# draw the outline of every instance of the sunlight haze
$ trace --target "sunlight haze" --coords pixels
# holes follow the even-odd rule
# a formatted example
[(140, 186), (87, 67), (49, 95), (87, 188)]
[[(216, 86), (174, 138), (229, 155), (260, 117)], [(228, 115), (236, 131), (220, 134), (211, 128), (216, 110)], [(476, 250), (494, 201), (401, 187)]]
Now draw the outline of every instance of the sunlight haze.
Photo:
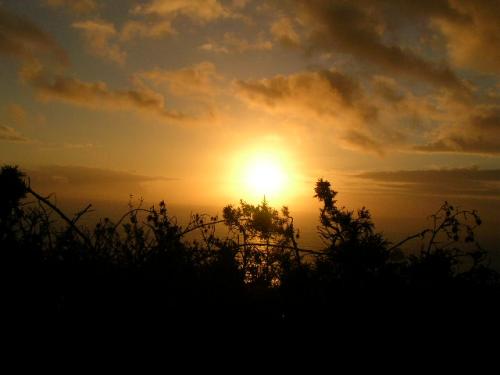
[[(171, 204), (210, 207), (216, 212), (242, 199), (256, 204), (264, 197), (274, 206), (288, 205), (292, 212), (319, 213), (313, 187), (318, 178), (328, 179), (339, 193), (339, 202), (353, 210), (366, 205), (380, 221), (401, 216), (424, 219), (446, 200), (482, 210), (487, 226), (496, 227), (500, 193), (500, 7), (498, 1), (437, 0), (433, 1), (349, 1), (175, 0), (122, 0), (26, 1), (0, 0), (0, 56), (2, 87), (0, 94), (0, 162), (17, 165), (29, 173), (33, 187), (46, 195), (53, 193), (61, 200), (128, 202), (130, 195), (152, 203), (164, 199)], [(493, 229), (484, 236), (499, 239)]]

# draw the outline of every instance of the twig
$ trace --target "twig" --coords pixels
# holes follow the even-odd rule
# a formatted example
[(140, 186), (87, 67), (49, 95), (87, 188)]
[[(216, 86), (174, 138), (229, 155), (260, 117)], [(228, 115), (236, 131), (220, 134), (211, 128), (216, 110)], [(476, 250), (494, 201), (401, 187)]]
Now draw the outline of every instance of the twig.
[(292, 246), (275, 244), (265, 243), (245, 243), (236, 245), (237, 247), (254, 246), (266, 246), (270, 247), (287, 249), (292, 250), (298, 251), (315, 255), (323, 256), (326, 253), (322, 252), (308, 249), (296, 248)]
[(92, 245), (90, 241), (83, 233), (75, 224), (72, 220), (67, 217), (58, 207), (53, 204), (46, 198), (33, 191), (28, 185), (27, 187), (27, 191), (40, 201), (47, 205), (48, 206), (58, 214), (63, 220), (67, 222), (72, 229), (81, 237), (89, 248), (93, 246)]
[(130, 210), (124, 214), (122, 216), (115, 225), (113, 229), (115, 231), (124, 219), (131, 214), (135, 212), (148, 212), (148, 213), (152, 212), (151, 210), (140, 208), (136, 208)]
[(225, 222), (225, 220), (217, 220), (219, 221), (214, 221), (206, 223), (200, 224), (194, 227), (190, 227), (188, 226), (180, 235), (181, 237), (188, 233), (200, 228), (207, 226), (219, 224)]
[(391, 251), (397, 248), (408, 241), (409, 241), (418, 237), (422, 237), (429, 232), (433, 232), (432, 231), (431, 229), (426, 229), (421, 232), (415, 234), (404, 239), (398, 243), (389, 248), (388, 251)]
[(75, 224), (85, 213), (89, 212), (89, 211), (92, 206), (91, 204), (87, 204), (89, 205), (84, 209), (75, 214), (75, 216), (72, 221)]

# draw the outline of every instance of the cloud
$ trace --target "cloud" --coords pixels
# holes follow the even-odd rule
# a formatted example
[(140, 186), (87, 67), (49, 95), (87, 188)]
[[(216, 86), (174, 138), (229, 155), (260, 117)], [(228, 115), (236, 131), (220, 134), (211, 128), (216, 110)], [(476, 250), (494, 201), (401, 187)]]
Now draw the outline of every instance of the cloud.
[(78, 150), (87, 149), (92, 149), (97, 147), (95, 144), (91, 143), (68, 143), (66, 142), (62, 144), (62, 147), (66, 149), (80, 149)]
[(133, 16), (140, 18), (127, 21), (122, 28), (121, 37), (124, 41), (138, 37), (147, 38), (158, 38), (178, 33), (172, 24), (177, 18), (183, 16), (198, 24), (204, 24), (226, 18), (245, 18), (235, 10), (244, 8), (246, 1), (237, 1), (225, 6), (218, 0), (149, 0), (132, 8), (129, 13)]
[(397, 129), (393, 129), (379, 121), (379, 111), (378, 104), (366, 96), (366, 91), (355, 79), (335, 70), (320, 70), (309, 72), (302, 72), (286, 76), (282, 75), (258, 80), (240, 80), (234, 82), (235, 91), (238, 96), (251, 106), (261, 108), (273, 113), (288, 117), (293, 116), (297, 117), (302, 121), (308, 121), (310, 128), (318, 124), (323, 124), (328, 126), (322, 130), (337, 136), (345, 147), (358, 149), (383, 154), (382, 147), (387, 147), (394, 142), (401, 142), (403, 137)]
[(292, 47), (296, 47), (300, 45), (301, 41), (300, 37), (296, 31), (293, 25), (292, 20), (288, 17), (281, 17), (272, 23), (270, 31), (275, 40), (279, 41), (281, 43)]
[(496, 74), (500, 73), (500, 18), (499, 3), (494, 1), (482, 0), (476, 1), (451, 1), (455, 10), (464, 16), (462, 17), (447, 17), (435, 20), (435, 24), (444, 35), (447, 41), (447, 47), (453, 64), (458, 67), (463, 68), (467, 68), (489, 73)]
[(500, 195), (500, 169), (479, 169), (476, 167), (468, 168), (439, 169), (417, 170), (382, 171), (359, 173), (356, 177), (366, 180), (371, 180), (378, 184), (378, 188), (403, 191), (414, 193), (421, 193), (438, 195), (459, 196), (469, 196), (491, 198), (498, 198)]
[(63, 7), (68, 9), (75, 13), (81, 14), (82, 13), (88, 13), (93, 11), (98, 8), (98, 2), (95, 0), (43, 0), (43, 4), (44, 3), (49, 6), (55, 8)]
[(296, 107), (310, 111), (320, 115), (328, 114), (334, 115), (344, 106), (351, 108), (360, 88), (355, 81), (339, 72), (327, 70), (322, 70), (315, 72), (305, 72), (294, 74), (288, 76), (280, 75), (274, 77), (257, 80), (239, 80), (235, 82), (237, 93), (244, 99), (253, 104), (261, 105), (270, 109), (277, 109), (281, 106)]
[(500, 155), (500, 106), (490, 107), (478, 107), (469, 109), (469, 114), (465, 116), (461, 123), (457, 121), (459, 126), (445, 127), (439, 130), (435, 137), (436, 139), (426, 144), (414, 147), (416, 150), (430, 152), (455, 152), (466, 153), (489, 154)]
[(175, 70), (156, 69), (136, 74), (136, 77), (147, 80), (157, 86), (166, 85), (170, 93), (175, 96), (210, 95), (214, 94), (214, 81), (220, 78), (216, 71), (215, 64), (205, 61), (192, 66)]
[[(413, 30), (420, 34), (420, 40), (415, 40), (420, 46), (429, 47), (420, 43), (427, 38), (436, 41), (440, 33), (445, 42), (439, 48), (448, 52), (450, 63), (453, 67), (476, 70), (485, 73), (499, 73), (500, 14), (498, 1), (484, 0), (471, 1), (461, 0), (402, 0), (395, 2), (391, 0), (374, 1), (362, 0), (355, 5), (351, 4), (347, 6), (341, 1), (318, 1), (305, 3), (312, 20), (323, 22), (323, 31), (332, 34), (335, 46), (359, 58), (370, 58), (377, 63), (394, 70), (387, 58), (398, 58), (393, 61), (404, 65), (405, 74), (415, 75), (412, 65), (423, 67), (421, 76), (434, 84), (455, 85), (458, 89), (461, 82), (456, 82), (450, 69), (443, 63), (440, 67), (421, 57), (417, 57), (415, 52), (407, 53), (411, 49), (402, 47), (404, 39), (401, 35), (412, 25)], [(342, 23), (342, 14), (350, 17), (351, 22)], [(390, 45), (382, 42), (389, 39), (397, 40), (396, 44)], [(422, 49), (414, 48), (414, 51), (422, 52)]]
[(348, 130), (344, 136), (342, 140), (344, 147), (354, 149), (359, 151), (368, 150), (373, 151), (381, 156), (385, 155), (384, 145), (372, 138), (367, 135), (355, 130)]
[(42, 194), (47, 194), (56, 193), (57, 197), (93, 199), (97, 198), (104, 199), (108, 202), (114, 200), (126, 200), (130, 194), (142, 194), (147, 193), (154, 184), (164, 183), (178, 179), (159, 176), (148, 176), (125, 171), (77, 166), (70, 166), (49, 165), (30, 169), (25, 171), (30, 178), (31, 187), (36, 191)]
[(270, 41), (265, 39), (262, 35), (258, 35), (257, 39), (254, 41), (250, 41), (246, 39), (239, 37), (235, 34), (231, 32), (225, 32), (222, 42), (209, 41), (198, 47), (203, 50), (211, 52), (226, 53), (231, 53), (233, 52), (242, 53), (250, 51), (268, 51), (272, 49), (274, 45)]
[(183, 15), (191, 18), (196, 21), (205, 22), (212, 21), (216, 19), (229, 16), (230, 14), (229, 10), (222, 6), (220, 2), (216, 0), (152, 0), (147, 3), (136, 6), (133, 10), (133, 14), (152, 15), (174, 18), (179, 15)]
[(14, 129), (10, 127), (2, 125), (0, 125), (0, 141), (17, 142), (27, 142), (28, 140), (27, 138), (23, 136), (18, 132)]
[(161, 180), (163, 181), (176, 179), (166, 177), (137, 175), (129, 172), (79, 166), (42, 166), (28, 173), (33, 183), (47, 182), (54, 181), (77, 186), (82, 185), (122, 184), (123, 183), (138, 183)]
[(365, 151), (371, 151), (381, 155), (393, 150), (408, 151), (480, 153), (487, 154), (500, 154), (500, 106), (493, 104), (485, 104), (479, 100), (464, 102), (452, 94), (439, 91), (416, 93), (411, 88), (388, 76), (377, 75), (360, 80), (334, 69), (315, 70), (287, 75), (279, 75), (269, 78), (233, 81), (236, 95), (251, 107), (265, 110), (282, 118), (291, 118), (307, 124), (311, 129), (320, 126), (322, 130), (331, 133), (342, 147)]
[(160, 94), (143, 86), (140, 86), (133, 89), (117, 90), (110, 89), (105, 82), (87, 82), (74, 78), (61, 75), (49, 75), (40, 65), (36, 65), (25, 66), (21, 73), (22, 79), (33, 87), (41, 100), (57, 100), (89, 108), (115, 110), (129, 110), (152, 114), (169, 120), (182, 121), (188, 121), (189, 117), (181, 113), (166, 108), (164, 97)]
[(379, 3), (368, 2), (371, 6), (356, 5), (350, 2), (318, 0), (313, 2), (300, 2), (298, 14), (302, 16), (303, 22), (311, 32), (305, 46), (311, 50), (332, 51), (344, 53), (351, 55), (360, 63), (373, 65), (389, 73), (424, 81), (437, 87), (449, 89), (461, 95), (465, 95), (469, 93), (468, 89), (458, 76), (443, 62), (437, 63), (423, 58), (409, 48), (404, 48), (397, 44), (385, 42), (385, 33), (386, 25), (380, 17), (376, 17), (377, 13), (369, 11)]
[(0, 6), (0, 54), (5, 54), (20, 60), (25, 61), (33, 60), (35, 57), (47, 56), (62, 65), (66, 65), (69, 61), (66, 53), (57, 43), (51, 35), (45, 32), (34, 23), (28, 19), (10, 12)]
[(250, 2), (250, 0), (232, 0), (231, 3), (232, 7), (237, 8), (245, 8)]
[(175, 34), (176, 32), (173, 27), (170, 20), (153, 21), (135, 20), (130, 20), (126, 22), (121, 30), (120, 37), (122, 41), (128, 41), (135, 38), (158, 38)]
[(494, 139), (479, 135), (474, 137), (466, 136), (459, 134), (451, 134), (446, 137), (424, 145), (419, 146), (415, 146), (415, 150), (427, 152), (447, 152), (460, 153), (481, 154), (500, 155), (500, 142)]
[(13, 123), (23, 125), (27, 122), (28, 118), (28, 114), (26, 110), (21, 106), (17, 104), (13, 103), (10, 103), (7, 107), (7, 114), (9, 118)]
[(86, 42), (88, 50), (94, 55), (119, 64), (124, 64), (126, 58), (126, 54), (118, 44), (112, 42), (112, 40), (117, 38), (118, 34), (113, 24), (102, 20), (89, 20), (72, 23), (72, 27), (81, 31)]

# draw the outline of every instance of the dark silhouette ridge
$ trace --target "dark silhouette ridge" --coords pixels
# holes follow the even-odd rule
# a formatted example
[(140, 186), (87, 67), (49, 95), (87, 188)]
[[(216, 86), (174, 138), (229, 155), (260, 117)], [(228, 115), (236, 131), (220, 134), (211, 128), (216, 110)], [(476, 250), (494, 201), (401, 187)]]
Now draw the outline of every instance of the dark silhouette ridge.
[[(356, 212), (336, 206), (336, 194), (329, 182), (321, 179), (316, 183), (315, 196), (324, 206), (320, 209), (318, 232), (325, 244), (323, 250), (302, 249), (299, 244), (300, 237), (289, 208), (273, 209), (266, 201), (253, 205), (241, 201), (238, 207), (226, 206), (222, 218), (196, 214), (185, 228), (170, 217), (164, 201), (150, 208), (133, 207), (115, 223), (104, 217), (93, 229), (80, 226), (77, 221), (91, 209), (90, 205), (72, 217), (63, 213), (49, 199), (33, 191), (22, 172), (17, 167), (3, 166), (0, 175), (0, 216), (1, 270), (5, 309), (12, 318), (26, 323), (46, 325), (49, 321), (64, 328), (88, 325), (110, 329), (167, 329), (186, 328), (271, 326), (281, 329), (313, 324), (335, 325), (346, 333), (410, 323), (415, 327), (429, 323), (452, 326), (477, 317), (476, 327), (490, 327), (498, 311), (496, 304), (500, 290), (500, 279), (497, 272), (487, 266), (487, 254), (476, 241), (473, 230), (482, 223), (476, 210), (460, 210), (446, 202), (432, 217), (434, 226), (393, 245), (376, 230), (369, 211), (364, 207)], [(419, 251), (407, 254), (400, 246), (415, 241)], [(226, 237), (215, 236), (216, 225), (227, 225)], [(199, 239), (187, 241), (186, 234), (199, 231)]]

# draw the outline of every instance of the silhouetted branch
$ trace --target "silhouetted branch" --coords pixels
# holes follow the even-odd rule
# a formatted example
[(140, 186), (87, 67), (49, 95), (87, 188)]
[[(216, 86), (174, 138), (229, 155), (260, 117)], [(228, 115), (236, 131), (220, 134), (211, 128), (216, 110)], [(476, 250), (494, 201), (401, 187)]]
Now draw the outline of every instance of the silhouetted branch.
[(92, 206), (91, 204), (88, 204), (88, 206), (82, 210), (75, 214), (75, 216), (73, 220), (72, 220), (75, 225), (76, 223), (85, 213), (89, 212), (91, 211), (89, 211)]
[(58, 207), (53, 204), (46, 198), (40, 195), (34, 191), (27, 185), (26, 190), (36, 198), (48, 206), (60, 216), (63, 220), (67, 222), (70, 227), (81, 237), (89, 248), (92, 247), (91, 242), (75, 224), (72, 220), (67, 217)]
[(219, 220), (217, 221), (212, 221), (207, 223), (203, 223), (198, 225), (194, 227), (187, 227), (180, 235), (181, 237), (188, 233), (189, 233), (197, 229), (204, 228), (202, 227), (223, 223), (226, 221), (224, 220)]
[(237, 247), (256, 246), (264, 246), (276, 248), (288, 249), (311, 254), (320, 256), (324, 256), (326, 254), (323, 252), (308, 249), (304, 249), (292, 246), (282, 245), (278, 244), (262, 243), (244, 243), (236, 245)]
[(151, 211), (151, 210), (140, 208), (135, 208), (130, 210), (121, 216), (121, 217), (115, 225), (113, 229), (115, 232), (119, 226), (124, 219), (128, 216), (136, 212), (145, 212), (150, 213)]
[(418, 237), (422, 238), (428, 233), (433, 231), (430, 229), (425, 229), (423, 231), (410, 236), (404, 239), (398, 243), (389, 248), (388, 251), (391, 251), (397, 248), (405, 243)]

